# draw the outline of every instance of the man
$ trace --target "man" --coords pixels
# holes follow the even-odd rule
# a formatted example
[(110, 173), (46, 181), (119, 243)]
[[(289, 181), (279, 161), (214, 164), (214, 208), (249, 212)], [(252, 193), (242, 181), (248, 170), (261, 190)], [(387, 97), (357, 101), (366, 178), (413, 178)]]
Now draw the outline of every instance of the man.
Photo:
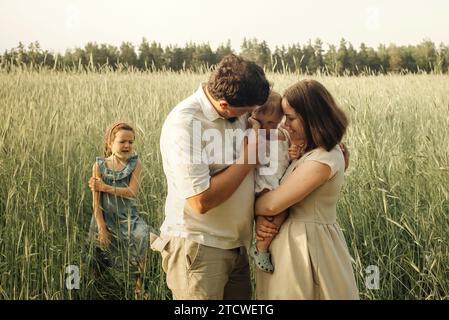
[[(152, 242), (152, 248), (161, 251), (163, 268), (167, 275), (167, 284), (173, 294), (173, 299), (251, 299), (251, 288), (248, 258), (245, 248), (249, 247), (254, 219), (254, 178), (253, 171), (257, 165), (248, 160), (248, 143), (241, 149), (240, 143), (229, 143), (230, 132), (246, 129), (247, 114), (267, 100), (269, 93), (269, 84), (262, 69), (253, 62), (247, 61), (235, 55), (227, 55), (219, 64), (207, 83), (202, 83), (196, 92), (176, 106), (167, 117), (162, 128), (160, 144), (164, 170), (167, 180), (168, 191), (165, 208), (165, 219), (161, 228), (161, 236)], [(203, 141), (213, 138), (213, 143), (207, 144)]]

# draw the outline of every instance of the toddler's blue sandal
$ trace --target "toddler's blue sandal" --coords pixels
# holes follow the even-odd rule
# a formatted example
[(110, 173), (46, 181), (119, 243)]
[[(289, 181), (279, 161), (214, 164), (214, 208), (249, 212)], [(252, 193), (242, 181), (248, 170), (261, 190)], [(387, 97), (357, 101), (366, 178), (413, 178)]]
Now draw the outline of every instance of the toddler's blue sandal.
[(265, 272), (271, 273), (275, 270), (271, 262), (271, 256), (270, 252), (259, 252), (256, 245), (254, 244), (253, 244), (250, 249), (250, 253), (254, 260), (258, 268)]

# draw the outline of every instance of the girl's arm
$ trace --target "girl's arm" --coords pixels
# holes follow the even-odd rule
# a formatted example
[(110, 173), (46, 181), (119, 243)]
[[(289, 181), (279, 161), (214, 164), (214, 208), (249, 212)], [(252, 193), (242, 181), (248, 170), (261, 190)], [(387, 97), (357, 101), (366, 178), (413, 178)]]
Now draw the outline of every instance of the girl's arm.
[(105, 184), (101, 179), (102, 178), (96, 177), (95, 179), (91, 179), (90, 183), (91, 189), (98, 191), (103, 192), (109, 193), (120, 197), (129, 198), (135, 198), (138, 194), (140, 182), (140, 177), (142, 168), (141, 161), (137, 160), (136, 166), (132, 174), (129, 186), (127, 187), (116, 187)]
[[(102, 247), (107, 247), (110, 243), (110, 235), (106, 226), (101, 205), (100, 191), (92, 190), (93, 198), (93, 204), (94, 216), (97, 224), (99, 241)], [(101, 179), (100, 171), (97, 163), (95, 163), (93, 167), (92, 176), (93, 178), (97, 178)]]
[(304, 199), (308, 195), (327, 181), (331, 173), (331, 169), (328, 165), (315, 161), (307, 161), (297, 167), (295, 171), (277, 188), (264, 194), (256, 200), (255, 215), (268, 216), (274, 216), (278, 214)]

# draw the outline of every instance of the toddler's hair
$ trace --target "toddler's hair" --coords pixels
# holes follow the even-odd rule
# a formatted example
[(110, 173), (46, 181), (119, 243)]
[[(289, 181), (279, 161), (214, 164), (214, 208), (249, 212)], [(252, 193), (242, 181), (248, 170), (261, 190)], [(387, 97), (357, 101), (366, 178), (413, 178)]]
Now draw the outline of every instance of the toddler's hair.
[(270, 93), (266, 102), (255, 110), (256, 113), (259, 113), (263, 115), (270, 115), (274, 113), (275, 113), (279, 116), (282, 117), (283, 113), (281, 104), (282, 100), (282, 98), (280, 94), (274, 91), (270, 91)]
[(133, 128), (128, 124), (124, 122), (116, 122), (110, 126), (106, 132), (105, 137), (104, 151), (104, 155), (105, 157), (109, 157), (112, 153), (112, 152), (109, 146), (114, 140), (115, 139), (115, 135), (118, 131), (122, 130), (126, 130), (131, 131), (135, 136), (135, 132)]

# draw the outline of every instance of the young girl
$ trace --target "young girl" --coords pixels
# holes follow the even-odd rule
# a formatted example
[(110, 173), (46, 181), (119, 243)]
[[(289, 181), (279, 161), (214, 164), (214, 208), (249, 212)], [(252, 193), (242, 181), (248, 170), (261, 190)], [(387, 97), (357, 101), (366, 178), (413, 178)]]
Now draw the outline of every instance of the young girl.
[[(149, 227), (139, 215), (135, 201), (139, 188), (139, 182), (142, 166), (138, 156), (132, 153), (135, 136), (135, 130), (129, 125), (121, 121), (112, 125), (107, 131), (105, 136), (104, 157), (97, 157), (93, 167), (93, 172), (89, 182), (89, 186), (93, 194), (93, 202), (94, 214), (92, 218), (89, 232), (90, 238), (98, 241), (97, 245), (103, 250), (99, 251), (103, 256), (106, 251), (108, 258), (112, 258), (112, 265), (117, 265), (120, 257), (124, 257), (133, 265), (137, 266), (141, 272), (145, 272), (149, 231)], [(140, 294), (141, 280), (139, 276), (136, 285), (136, 294)]]
[[(269, 96), (266, 103), (254, 111), (248, 121), (252, 125), (253, 129), (266, 129), (267, 148), (270, 144), (269, 141), (272, 136), (276, 137), (277, 141), (277, 153), (268, 154), (272, 166), (274, 164), (275, 171), (268, 173), (258, 169), (255, 175), (255, 187), (256, 197), (277, 187), (286, 170), (290, 163), (290, 161), (299, 157), (299, 147), (295, 145), (290, 145), (287, 132), (278, 127), (283, 117), (283, 113), (281, 104), (282, 98), (278, 93), (272, 91)], [(257, 267), (266, 272), (273, 272), (274, 270), (268, 249), (273, 238), (264, 238), (263, 240), (259, 240), (251, 247), (250, 252), (256, 263)], [(271, 222), (279, 228), (286, 218), (287, 210), (274, 217)], [(276, 130), (273, 135), (271, 130)]]

